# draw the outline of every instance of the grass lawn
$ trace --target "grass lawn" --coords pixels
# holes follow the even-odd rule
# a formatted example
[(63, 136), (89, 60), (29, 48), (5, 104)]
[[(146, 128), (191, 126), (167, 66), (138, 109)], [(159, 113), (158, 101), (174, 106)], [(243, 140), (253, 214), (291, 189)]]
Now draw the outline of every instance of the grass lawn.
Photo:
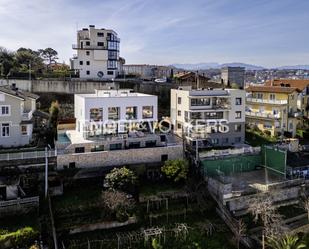
[(155, 195), (162, 192), (177, 191), (182, 191), (184, 186), (185, 185), (180, 184), (176, 184), (167, 182), (161, 182), (159, 183), (144, 183), (139, 187), (140, 193), (140, 195), (145, 196)]
[(39, 228), (39, 224), (38, 215), (36, 212), (34, 212), (30, 213), (21, 215), (9, 216), (2, 218), (0, 218), (0, 230), (6, 230), (10, 232), (14, 232), (18, 230), (19, 229), (26, 227), (31, 227), (35, 230), (38, 230)]
[(277, 142), (277, 139), (273, 137), (265, 136), (265, 135), (263, 136), (257, 132), (251, 131), (246, 130), (245, 137), (245, 141), (252, 146), (259, 146), (267, 144), (271, 144)]
[(98, 186), (93, 185), (89, 185), (87, 186), (83, 185), (83, 186), (78, 188), (64, 189), (64, 194), (61, 196), (57, 196), (52, 198), (53, 208), (54, 210), (61, 209), (83, 206), (87, 206), (90, 204), (100, 200), (102, 191), (103, 189)]

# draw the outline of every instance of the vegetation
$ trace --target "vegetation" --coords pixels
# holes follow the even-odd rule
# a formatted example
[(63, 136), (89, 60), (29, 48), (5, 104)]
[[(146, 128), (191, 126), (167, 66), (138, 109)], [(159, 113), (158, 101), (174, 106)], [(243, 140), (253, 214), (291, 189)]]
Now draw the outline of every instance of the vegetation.
[(31, 245), (37, 237), (39, 233), (32, 228), (30, 227), (26, 227), (13, 232), (8, 232), (2, 231), (0, 234), (0, 247), (5, 249), (4, 244), (9, 244), (13, 246), (11, 247), (18, 247), (22, 246)]
[(110, 173), (107, 174), (104, 180), (104, 186), (109, 189), (112, 190), (119, 190), (125, 192), (130, 192), (134, 191), (138, 181), (137, 182), (137, 177), (133, 171), (125, 167), (121, 167), (123, 168), (116, 168), (112, 169)]
[(58, 120), (60, 109), (60, 107), (58, 101), (55, 101), (51, 103), (51, 106), (49, 110), (50, 116), (49, 120), (49, 124), (51, 131), (52, 134), (54, 139), (57, 139), (57, 132)]
[(161, 171), (165, 174), (167, 178), (171, 179), (175, 182), (177, 182), (182, 181), (187, 179), (188, 172), (189, 170), (189, 166), (188, 161), (181, 159), (178, 159), (174, 160), (170, 160), (166, 161), (164, 165), (161, 169)]
[(267, 144), (275, 143), (277, 140), (277, 138), (269, 136), (268, 134), (261, 132), (263, 131), (258, 131), (254, 129), (250, 129), (252, 130), (246, 130), (245, 138), (246, 142), (252, 146), (259, 146)]
[(297, 236), (293, 235), (286, 235), (281, 238), (275, 237), (271, 237), (268, 241), (268, 246), (272, 249), (298, 249), (307, 248), (306, 244), (300, 240)]

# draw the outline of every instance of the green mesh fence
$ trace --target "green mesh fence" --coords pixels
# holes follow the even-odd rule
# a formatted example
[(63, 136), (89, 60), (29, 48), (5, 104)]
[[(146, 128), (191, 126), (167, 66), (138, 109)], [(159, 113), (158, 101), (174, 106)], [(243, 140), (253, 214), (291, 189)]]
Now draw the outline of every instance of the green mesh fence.
[(245, 172), (255, 170), (257, 166), (261, 166), (261, 156), (259, 155), (236, 155), (238, 156), (229, 157), (218, 159), (219, 158), (208, 160), (203, 160), (201, 161), (203, 174), (206, 175), (210, 176), (214, 176), (218, 175), (218, 172), (223, 172), (225, 176), (226, 175), (230, 175), (234, 173)]
[(229, 156), (221, 158), (203, 159), (201, 161), (201, 170), (203, 174), (211, 177), (213, 176), (217, 176), (219, 172), (223, 173), (226, 176), (236, 173), (246, 172), (254, 170), (260, 166), (265, 166), (269, 169), (276, 173), (281, 175), (285, 175), (286, 169), (286, 152), (269, 146), (261, 148), (261, 154), (249, 155), (241, 155)]
[(264, 146), (261, 151), (262, 165), (276, 173), (283, 175), (287, 174), (286, 173), (286, 162), (287, 152), (270, 146)]

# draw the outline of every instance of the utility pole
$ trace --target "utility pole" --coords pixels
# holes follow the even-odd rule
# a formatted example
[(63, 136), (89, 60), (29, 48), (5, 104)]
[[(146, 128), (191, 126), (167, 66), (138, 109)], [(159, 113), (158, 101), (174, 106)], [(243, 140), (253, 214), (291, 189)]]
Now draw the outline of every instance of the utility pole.
[(31, 81), (31, 61), (29, 61), (29, 81)]
[(46, 146), (45, 148), (45, 198), (47, 198), (48, 190), (48, 150)]

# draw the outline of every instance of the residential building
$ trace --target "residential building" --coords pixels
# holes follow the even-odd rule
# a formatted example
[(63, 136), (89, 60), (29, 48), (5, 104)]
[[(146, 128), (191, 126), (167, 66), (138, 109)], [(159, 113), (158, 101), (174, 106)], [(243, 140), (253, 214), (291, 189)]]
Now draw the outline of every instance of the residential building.
[(63, 132), (59, 132), (59, 138), (57, 144), (58, 153), (57, 162), (58, 168), (71, 167), (88, 167), (117, 166), (140, 163), (147, 163), (160, 162), (169, 159), (174, 159), (182, 157), (182, 144), (177, 141), (172, 135), (154, 130), (158, 121), (157, 112), (157, 96), (133, 92), (131, 89), (120, 89), (118, 90), (110, 89), (108, 90), (95, 90), (95, 93), (87, 94), (75, 94), (74, 100), (76, 124), (76, 129)]
[(94, 25), (90, 25), (89, 28), (84, 28), (77, 32), (77, 43), (72, 46), (78, 53), (72, 57), (74, 58), (71, 61), (71, 65), (73, 69), (79, 72), (80, 78), (97, 79), (110, 79), (114, 78), (118, 75), (119, 59), (119, 48), (120, 40), (116, 32), (112, 30), (108, 29), (96, 29)]
[(189, 145), (194, 146), (198, 140), (198, 147), (227, 146), (244, 143), (245, 137), (245, 91), (237, 89), (224, 89), (220, 88), (216, 89), (193, 89), (190, 87), (179, 87), (181, 88), (171, 90), (171, 118), (174, 125), (174, 132), (180, 136), (184, 137)]
[(168, 66), (152, 65), (144, 64), (129, 64), (127, 65), (123, 65), (123, 74), (128, 75), (133, 75), (138, 76), (143, 79), (166, 78), (170, 78), (172, 74), (173, 70), (173, 68)]
[(28, 144), (32, 141), (33, 121), (33, 114), (36, 109), (36, 101), (39, 97), (36, 95), (25, 91), (21, 91), (13, 85), (11, 86), (0, 86), (0, 139), (0, 147), (8, 147), (23, 146)]
[(243, 88), (245, 83), (245, 68), (243, 67), (223, 67), (221, 70), (221, 78), (225, 86), (230, 86), (233, 84), (237, 84), (238, 86)]
[(265, 86), (279, 86), (292, 87), (297, 88), (298, 92), (299, 90), (297, 105), (298, 109), (301, 110), (302, 114), (308, 118), (309, 116), (309, 100), (308, 102), (309, 94), (309, 79), (274, 79), (265, 82)]
[(246, 122), (248, 125), (256, 127), (263, 131), (268, 131), (273, 136), (282, 135), (286, 132), (290, 132), (292, 136), (296, 136), (296, 127), (299, 122), (299, 118), (301, 114), (297, 107), (297, 101), (299, 90), (293, 87), (277, 86), (249, 86), (246, 90), (247, 94), (246, 101)]
[(214, 82), (210, 82), (210, 78), (207, 77), (203, 74), (201, 74), (197, 72), (179, 72), (174, 75), (174, 79), (177, 85), (180, 86), (191, 86), (194, 88), (216, 87), (220, 87), (220, 84)]

